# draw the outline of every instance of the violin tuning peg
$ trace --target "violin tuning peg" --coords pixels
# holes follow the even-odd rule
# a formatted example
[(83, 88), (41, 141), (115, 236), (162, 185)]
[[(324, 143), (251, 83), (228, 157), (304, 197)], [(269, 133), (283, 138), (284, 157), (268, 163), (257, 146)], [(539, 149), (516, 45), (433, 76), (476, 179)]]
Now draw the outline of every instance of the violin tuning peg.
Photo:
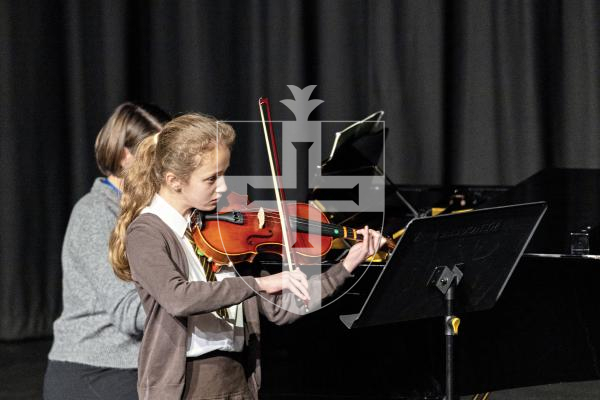
[(207, 262), (212, 263), (213, 262), (213, 258), (212, 257), (208, 257), (207, 260)]

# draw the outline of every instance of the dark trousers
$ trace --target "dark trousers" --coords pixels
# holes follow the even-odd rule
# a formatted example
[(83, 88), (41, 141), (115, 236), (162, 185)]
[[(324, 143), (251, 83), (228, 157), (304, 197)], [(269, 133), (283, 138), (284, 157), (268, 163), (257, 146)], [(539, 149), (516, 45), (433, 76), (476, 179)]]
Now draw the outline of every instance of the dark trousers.
[(44, 380), (44, 400), (138, 400), (136, 387), (137, 381), (137, 369), (122, 369), (95, 367), (82, 364), (49, 360)]

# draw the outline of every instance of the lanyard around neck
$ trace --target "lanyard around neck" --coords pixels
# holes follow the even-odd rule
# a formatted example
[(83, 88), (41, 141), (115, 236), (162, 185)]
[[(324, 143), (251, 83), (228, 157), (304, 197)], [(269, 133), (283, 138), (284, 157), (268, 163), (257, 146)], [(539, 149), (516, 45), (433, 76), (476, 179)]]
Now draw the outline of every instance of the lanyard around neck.
[(108, 178), (103, 178), (102, 177), (101, 182), (111, 188), (116, 194), (120, 196), (122, 192), (121, 191), (121, 190), (114, 185)]

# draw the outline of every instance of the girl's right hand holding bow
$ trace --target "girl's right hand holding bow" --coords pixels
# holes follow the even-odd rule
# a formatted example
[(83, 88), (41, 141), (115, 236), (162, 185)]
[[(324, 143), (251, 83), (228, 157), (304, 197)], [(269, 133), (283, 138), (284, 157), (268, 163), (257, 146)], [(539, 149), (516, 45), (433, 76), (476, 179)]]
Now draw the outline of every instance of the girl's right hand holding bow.
[(263, 291), (270, 294), (275, 294), (280, 293), (284, 290), (288, 290), (298, 297), (300, 299), (305, 302), (310, 301), (310, 296), (308, 290), (308, 280), (305, 274), (297, 268), (292, 271), (285, 271), (277, 274), (256, 278), (256, 281), (260, 291)]

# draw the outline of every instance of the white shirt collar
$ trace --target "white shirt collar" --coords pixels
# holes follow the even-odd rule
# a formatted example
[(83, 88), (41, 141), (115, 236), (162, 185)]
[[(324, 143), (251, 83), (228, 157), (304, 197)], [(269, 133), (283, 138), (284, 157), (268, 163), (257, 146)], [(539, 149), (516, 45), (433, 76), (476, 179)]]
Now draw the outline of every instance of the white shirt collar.
[(184, 217), (180, 213), (158, 194), (155, 194), (150, 205), (143, 209), (141, 213), (151, 213), (156, 215), (171, 228), (178, 237), (182, 238), (185, 236), (185, 232), (189, 224), (189, 218)]

